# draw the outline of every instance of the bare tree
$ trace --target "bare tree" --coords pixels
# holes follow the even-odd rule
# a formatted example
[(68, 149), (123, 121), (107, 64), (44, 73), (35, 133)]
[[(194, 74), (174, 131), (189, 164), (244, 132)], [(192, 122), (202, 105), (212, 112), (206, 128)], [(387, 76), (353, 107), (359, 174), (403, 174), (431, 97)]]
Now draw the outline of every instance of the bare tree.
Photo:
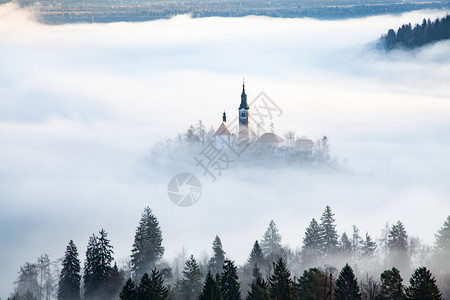
[(360, 282), (360, 288), (362, 299), (363, 300), (376, 300), (378, 295), (379, 294), (380, 284), (377, 280), (372, 277), (374, 276), (369, 276), (367, 272), (366, 274), (366, 278)]
[(284, 136), (285, 136), (287, 143), (286, 147), (294, 147), (295, 137), (295, 131), (287, 131)]

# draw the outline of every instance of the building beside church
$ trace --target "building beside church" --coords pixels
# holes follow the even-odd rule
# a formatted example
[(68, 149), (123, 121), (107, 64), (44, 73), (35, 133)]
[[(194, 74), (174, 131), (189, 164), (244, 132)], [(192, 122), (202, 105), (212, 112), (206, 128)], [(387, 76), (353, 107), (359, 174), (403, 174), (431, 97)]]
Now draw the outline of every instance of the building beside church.
[(231, 145), (231, 139), (232, 135), (228, 128), (227, 129), (226, 120), (226, 114), (224, 111), (223, 116), (223, 120), (221, 124), (217, 130), (216, 131), (213, 137), (213, 141), (216, 148), (221, 149), (225, 147), (230, 147)]

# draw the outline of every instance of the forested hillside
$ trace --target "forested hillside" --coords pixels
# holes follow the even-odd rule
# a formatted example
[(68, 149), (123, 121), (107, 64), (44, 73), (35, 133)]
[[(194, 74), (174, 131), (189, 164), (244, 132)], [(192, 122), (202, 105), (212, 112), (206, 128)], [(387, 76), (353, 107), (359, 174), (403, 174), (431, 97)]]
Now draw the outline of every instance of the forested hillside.
[[(188, 0), (184, 1), (168, 0), (144, 0), (140, 1), (128, 0), (98, 0), (94, 1), (82, 0), (73, 1), (65, 0), (16, 0), (19, 5), (33, 10), (41, 22), (54, 24), (87, 22), (92, 23), (103, 23), (125, 21), (137, 22), (168, 18), (178, 15), (188, 14), (195, 18), (219, 16), (224, 17), (240, 17), (252, 15), (260, 16), (261, 15), (282, 18), (301, 18), (305, 17), (321, 19), (336, 19), (360, 17), (390, 13), (401, 13), (415, 10), (428, 9), (441, 9), (450, 7), (450, 2), (446, 0), (427, 1), (423, 0), (414, 1), (410, 0), (401, 1), (387, 0), (307, 0), (303, 1), (287, 0), (264, 1), (250, 0), (239, 1), (233, 0), (224, 0), (220, 1), (210, 0), (198, 1)], [(11, 0), (0, 0), (7, 2)]]
[(423, 19), (422, 24), (416, 24), (413, 29), (412, 24), (404, 24), (395, 32), (393, 29), (389, 29), (388, 33), (381, 38), (381, 43), (385, 49), (390, 50), (396, 48), (405, 48), (410, 49), (422, 46), (434, 42), (450, 38), (450, 16), (448, 15), (441, 19), (437, 19), (433, 22), (429, 19)]

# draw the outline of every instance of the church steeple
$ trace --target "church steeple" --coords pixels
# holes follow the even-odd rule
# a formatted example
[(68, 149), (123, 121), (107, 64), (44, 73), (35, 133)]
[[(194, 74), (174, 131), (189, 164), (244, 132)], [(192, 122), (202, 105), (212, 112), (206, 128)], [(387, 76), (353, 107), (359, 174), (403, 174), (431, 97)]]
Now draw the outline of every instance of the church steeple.
[(224, 110), (223, 117), (223, 122), (226, 122), (226, 114)]
[(249, 107), (247, 101), (247, 96), (245, 92), (245, 83), (243, 80), (243, 87), (241, 97), (241, 103), (239, 109), (245, 108), (243, 109), (249, 109)]
[(249, 107), (247, 101), (247, 96), (245, 92), (245, 83), (243, 82), (241, 98), (241, 102), (238, 110), (239, 112), (239, 132), (238, 139), (242, 141), (249, 141), (250, 139), (249, 124)]

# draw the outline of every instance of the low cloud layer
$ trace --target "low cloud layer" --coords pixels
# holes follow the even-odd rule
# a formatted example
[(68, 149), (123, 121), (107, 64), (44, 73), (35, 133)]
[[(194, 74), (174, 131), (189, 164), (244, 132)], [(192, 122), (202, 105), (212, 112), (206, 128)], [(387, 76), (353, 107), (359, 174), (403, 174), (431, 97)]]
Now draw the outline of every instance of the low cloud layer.
[[(260, 239), (270, 220), (274, 218), (283, 236), (283, 243), (295, 248), (300, 246), (304, 231), (311, 218), (319, 216), (327, 203), (335, 210), (339, 233), (350, 231), (353, 224), (377, 237), (386, 222), (403, 221), (408, 232), (430, 244), (450, 210), (450, 134), (450, 42), (441, 42), (412, 52), (394, 51), (387, 54), (374, 49), (374, 45), (381, 34), (404, 23), (419, 23), (423, 18), (443, 16), (445, 11), (422, 11), (400, 15), (333, 21), (320, 21), (309, 19), (278, 19), (263, 17), (192, 19), (186, 16), (144, 23), (87, 24), (49, 26), (33, 22), (33, 16), (11, 4), (0, 5), (0, 233), (1, 297), (7, 298), (20, 265), (46, 252), (54, 259), (62, 256), (67, 242), (73, 238), (83, 258), (88, 236), (103, 227), (108, 231), (118, 260), (129, 255), (136, 226), (143, 208), (149, 204), (160, 221), (168, 260), (173, 258), (183, 245), (196, 256), (208, 250), (215, 235), (220, 234), (226, 253), (239, 264), (244, 262), (255, 239)], [(328, 135), (333, 152), (347, 171), (333, 172), (241, 166), (238, 161), (213, 184), (195, 166), (172, 162), (162, 166), (149, 164), (150, 148), (157, 142), (174, 136), (199, 119), (218, 127), (224, 108), (231, 117), (237, 112), (242, 79), (245, 75), (249, 100), (264, 90), (285, 112), (275, 123), (275, 131), (281, 135), (289, 129), (313, 139)], [(167, 184), (172, 176), (183, 171), (197, 172), (204, 185), (202, 198), (195, 206), (185, 209), (174, 206), (167, 197)]]

